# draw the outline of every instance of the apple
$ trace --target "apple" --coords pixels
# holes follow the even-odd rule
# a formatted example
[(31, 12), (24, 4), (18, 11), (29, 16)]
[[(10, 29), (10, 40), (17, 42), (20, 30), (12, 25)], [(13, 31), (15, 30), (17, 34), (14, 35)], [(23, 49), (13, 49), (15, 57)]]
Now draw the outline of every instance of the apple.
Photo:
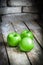
[(28, 30), (25, 30), (21, 32), (21, 38), (28, 37), (30, 37), (32, 40), (34, 37), (32, 32)]
[(26, 37), (22, 39), (19, 45), (19, 47), (21, 51), (26, 51), (24, 52), (32, 50), (34, 47), (34, 43), (32, 39), (28, 37)]
[(32, 32), (30, 30), (29, 33), (26, 35), (32, 39), (34, 39), (34, 36)]
[(27, 33), (29, 33), (29, 30), (24, 30), (21, 32), (21, 36), (22, 38), (27, 37)]
[(15, 32), (8, 34), (7, 39), (8, 45), (11, 46), (17, 46), (18, 44), (21, 40), (21, 38), (19, 34)]

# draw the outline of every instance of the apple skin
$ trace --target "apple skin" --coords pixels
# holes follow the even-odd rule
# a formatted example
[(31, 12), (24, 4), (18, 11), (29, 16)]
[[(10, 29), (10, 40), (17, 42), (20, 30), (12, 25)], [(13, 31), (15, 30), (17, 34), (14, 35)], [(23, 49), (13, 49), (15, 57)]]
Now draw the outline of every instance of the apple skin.
[(22, 39), (19, 45), (19, 47), (21, 51), (26, 51), (24, 52), (28, 51), (31, 51), (34, 47), (34, 43), (32, 39), (28, 37), (26, 37)]
[(22, 38), (27, 37), (27, 35), (29, 32), (29, 30), (24, 30), (21, 32), (21, 36)]
[(21, 32), (21, 38), (30, 37), (32, 40), (34, 37), (32, 32), (28, 30), (25, 30)]
[(7, 36), (7, 41), (9, 46), (17, 46), (21, 40), (21, 38), (19, 34), (15, 32), (11, 33)]

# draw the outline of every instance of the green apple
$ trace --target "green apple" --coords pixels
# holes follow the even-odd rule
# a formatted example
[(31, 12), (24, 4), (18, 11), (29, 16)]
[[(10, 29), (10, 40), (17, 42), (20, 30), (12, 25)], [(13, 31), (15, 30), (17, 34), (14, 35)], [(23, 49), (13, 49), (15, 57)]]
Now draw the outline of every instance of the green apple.
[(27, 35), (29, 32), (29, 30), (24, 30), (21, 32), (21, 36), (22, 38), (27, 37)]
[(21, 32), (21, 38), (28, 37), (30, 37), (32, 40), (34, 37), (32, 32), (28, 30), (25, 30)]
[(26, 37), (22, 39), (19, 45), (21, 51), (26, 51), (24, 52), (32, 50), (34, 46), (34, 43), (32, 39), (28, 37)]
[(17, 46), (18, 44), (21, 40), (21, 38), (19, 34), (15, 32), (8, 34), (7, 39), (8, 45), (11, 46)]

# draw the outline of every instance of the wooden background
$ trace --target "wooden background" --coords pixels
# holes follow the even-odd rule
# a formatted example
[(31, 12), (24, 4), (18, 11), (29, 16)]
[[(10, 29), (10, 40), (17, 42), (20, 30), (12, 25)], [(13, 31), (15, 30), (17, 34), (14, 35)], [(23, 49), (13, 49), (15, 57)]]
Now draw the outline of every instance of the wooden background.
[[(43, 65), (43, 25), (42, 21), (43, 23), (43, 19), (42, 15), (43, 13), (39, 13), (43, 11), (41, 11), (42, 9), (41, 6), (43, 5), (41, 5), (39, 0), (36, 1), (32, 0), (33, 1), (29, 0), (1, 0), (0, 3), (0, 65)], [(11, 47), (10, 47), (6, 44), (8, 44), (7, 41), (7, 35), (12, 32), (17, 31), (15, 32), (21, 33), (22, 30), (24, 30), (27, 29), (33, 32), (34, 36), (34, 48), (29, 52), (20, 52), (18, 48), (16, 47), (17, 48)], [(39, 9), (39, 5), (40, 7)], [(41, 9), (40, 11), (40, 8), (41, 8)]]

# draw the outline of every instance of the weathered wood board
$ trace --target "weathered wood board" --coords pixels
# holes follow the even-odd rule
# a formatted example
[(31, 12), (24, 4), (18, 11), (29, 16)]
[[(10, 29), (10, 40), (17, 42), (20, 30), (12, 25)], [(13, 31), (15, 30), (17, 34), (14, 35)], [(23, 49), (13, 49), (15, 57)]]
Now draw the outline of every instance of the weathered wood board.
[(21, 7), (3, 7), (1, 8), (0, 9), (0, 14), (10, 14), (17, 13), (21, 13)]
[[(10, 62), (11, 65), (30, 65), (30, 63), (28, 59), (27, 58), (26, 54), (23, 52), (18, 51), (16, 48), (8, 47), (9, 46), (6, 47), (8, 55)], [(5, 42), (7, 42), (7, 35), (12, 32), (14, 32), (14, 30), (12, 26), (8, 21), (8, 23), (6, 22), (2, 22), (2, 26), (1, 26), (3, 37)]]
[(1, 32), (1, 27), (0, 30), (0, 65), (9, 65), (7, 55), (5, 47), (3, 41), (2, 33)]
[(39, 43), (42, 47), (43, 49), (43, 31), (39, 25), (35, 22), (33, 21), (29, 21), (28, 19), (27, 23), (25, 20), (25, 23), (30, 29), (31, 30), (38, 41)]
[(26, 0), (9, 0), (8, 3), (9, 6), (32, 6), (32, 3), (30, 1)]
[(27, 6), (23, 7), (23, 12), (26, 13), (24, 12), (29, 13), (38, 13), (38, 9), (37, 11), (36, 7), (31, 6), (29, 7), (25, 7)]
[(9, 14), (2, 16), (2, 21), (8, 21), (6, 22), (11, 21), (18, 20), (29, 21), (27, 20), (32, 21), (33, 19), (37, 19), (38, 18), (38, 14), (34, 13), (16, 13), (18, 14), (14, 13), (16, 14), (13, 13), (11, 14)]

